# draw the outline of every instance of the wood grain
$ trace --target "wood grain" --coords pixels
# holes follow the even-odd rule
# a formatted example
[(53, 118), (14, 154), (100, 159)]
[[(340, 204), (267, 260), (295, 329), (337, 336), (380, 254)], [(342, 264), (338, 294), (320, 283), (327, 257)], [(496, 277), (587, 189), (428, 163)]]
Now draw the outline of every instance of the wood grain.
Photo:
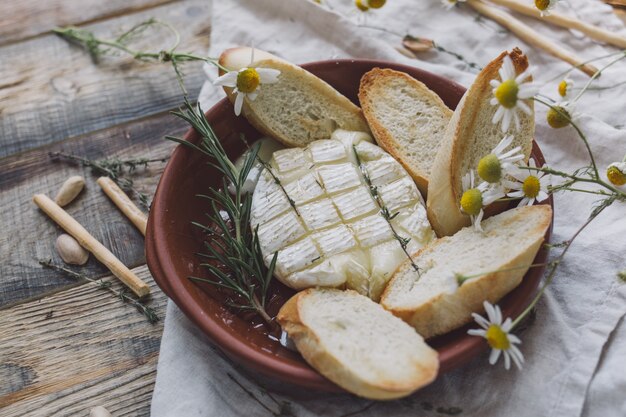
[[(95, 182), (99, 178), (84, 167), (49, 160), (48, 151), (62, 151), (94, 159), (115, 157), (126, 158), (149, 157), (159, 158), (168, 156), (175, 145), (163, 139), (165, 134), (182, 135), (187, 129), (186, 124), (173, 116), (165, 113), (145, 119), (61, 142), (0, 160), (0, 256), (0, 307), (34, 297), (69, 286), (75, 285), (72, 280), (42, 269), (36, 259), (49, 258), (62, 262), (54, 249), (54, 241), (62, 231), (30, 202), (32, 194), (43, 193), (53, 196), (66, 178), (72, 175), (83, 175), (86, 181), (86, 189), (65, 209), (128, 267), (135, 267), (145, 262), (143, 242), (143, 236), (106, 196)], [(146, 170), (139, 168), (133, 176), (137, 188), (149, 195), (153, 194), (164, 164), (159, 163)], [(92, 257), (81, 270), (90, 275), (98, 276), (108, 274), (106, 269)]]
[(3, 0), (0, 4), (0, 14), (3, 18), (0, 24), (0, 45), (33, 37), (48, 32), (55, 27), (72, 24), (77, 25), (109, 18), (171, 2), (175, 0), (84, 0), (78, 1), (56, 0)]
[[(22, 304), (2, 311), (0, 317), (0, 412), (3, 417), (20, 416), (52, 416), (87, 415), (89, 408), (98, 405), (103, 405), (116, 416), (129, 415), (149, 415), (149, 401), (153, 387), (163, 322), (152, 325), (131, 306), (125, 304), (107, 292), (91, 284), (85, 284), (32, 302)], [(155, 308), (160, 317), (164, 318), (166, 298), (154, 283), (146, 266), (140, 266), (133, 271), (152, 286), (151, 307)], [(115, 288), (122, 288), (111, 275), (102, 279), (111, 281)]]
[[(1, 157), (128, 121), (168, 110), (181, 105), (182, 95), (170, 64), (139, 63), (127, 57), (106, 57), (97, 65), (92, 62), (88, 53), (82, 48), (51, 34), (35, 39), (0, 47), (0, 131), (4, 140), (0, 150)], [(210, 3), (203, 0), (187, 0), (153, 8), (148, 10), (86, 26), (99, 36), (112, 37), (139, 22), (153, 17), (169, 22), (181, 32), (181, 50), (205, 54), (208, 48), (210, 25)], [(199, 62), (185, 64), (186, 82), (191, 98), (195, 98), (206, 78)], [(145, 33), (145, 39), (138, 47), (159, 50), (172, 44), (173, 38), (167, 31), (154, 29)]]

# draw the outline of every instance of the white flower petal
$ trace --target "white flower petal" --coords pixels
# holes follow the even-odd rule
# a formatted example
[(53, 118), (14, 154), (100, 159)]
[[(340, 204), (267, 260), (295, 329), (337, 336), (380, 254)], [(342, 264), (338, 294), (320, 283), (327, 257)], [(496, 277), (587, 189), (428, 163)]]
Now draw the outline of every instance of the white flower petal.
[(523, 191), (519, 190), (520, 191), (516, 191), (507, 193), (507, 196), (513, 198), (521, 198), (525, 195)]
[(259, 88), (257, 87), (258, 88), (254, 91), (249, 93), (247, 93), (247, 97), (250, 101), (254, 101), (258, 95), (258, 92)]
[(472, 313), (472, 317), (474, 318), (475, 322), (485, 329), (487, 329), (488, 328), (490, 324), (488, 320), (476, 313)]
[(278, 78), (281, 72), (279, 70), (268, 68), (256, 68), (257, 73), (259, 74), (260, 82), (263, 84), (272, 84), (278, 82)]
[[(509, 318), (507, 318), (502, 324), (501, 326), (503, 331), (507, 333), (507, 335), (512, 326), (512, 320)], [(497, 310), (500, 314), (500, 320), (502, 320), (502, 316), (500, 308), (497, 306), (496, 305)]]
[(234, 105), (234, 110), (236, 115), (239, 116), (241, 113), (242, 108), (244, 99), (245, 97), (245, 93), (239, 92), (237, 92), (237, 93)]
[(540, 202), (541, 202), (547, 199), (548, 198), (548, 194), (544, 191), (541, 190), (536, 198), (537, 201)]
[(231, 87), (236, 87), (238, 71), (231, 71), (219, 77), (215, 80), (214, 79), (213, 85)]
[(519, 131), (521, 127), (521, 126), (518, 113), (514, 110), (511, 110), (511, 114), (512, 113), (516, 131)]
[(497, 361), (501, 353), (501, 351), (497, 349), (492, 349), (492, 350), (489, 357), (489, 363), (492, 365), (494, 365)]
[(493, 323), (496, 316), (495, 309), (493, 305), (487, 301), (483, 301), (483, 306), (488, 316), (489, 323)]
[(532, 112), (530, 108), (524, 101), (520, 100), (518, 100), (517, 105), (518, 108), (528, 115), (532, 115)]
[(521, 342), (521, 341), (516, 335), (512, 334), (508, 334), (508, 338), (510, 342), (510, 343), (515, 344), (520, 344)]
[(511, 362), (509, 353), (506, 351), (504, 351), (504, 365), (506, 370), (509, 370), (510, 368), (510, 362)]
[(508, 109), (504, 109), (504, 113), (502, 122), (501, 131), (504, 132), (508, 131), (511, 122), (512, 116), (512, 110)]
[(485, 337), (486, 335), (486, 330), (482, 329), (469, 329), (467, 333), (472, 336), (476, 336)]
[(494, 114), (494, 115), (492, 119), (492, 124), (496, 124), (500, 122), (502, 119), (506, 110), (504, 107), (501, 106), (500, 105)]
[(500, 86), (501, 82), (499, 80), (493, 79), (491, 81), (490, 79), (490, 84), (494, 89), (494, 90), (498, 88)]

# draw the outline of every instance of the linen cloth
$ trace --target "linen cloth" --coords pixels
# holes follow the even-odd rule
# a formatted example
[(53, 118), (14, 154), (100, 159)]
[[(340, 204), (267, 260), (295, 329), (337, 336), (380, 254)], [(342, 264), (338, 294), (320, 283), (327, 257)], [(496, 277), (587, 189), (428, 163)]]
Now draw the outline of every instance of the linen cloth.
[[(537, 306), (536, 320), (519, 335), (526, 360), (523, 371), (488, 365), (486, 353), (465, 366), (438, 378), (434, 383), (405, 399), (389, 402), (372, 402), (345, 394), (304, 401), (269, 393), (222, 357), (203, 334), (170, 301), (167, 311), (152, 405), (152, 416), (265, 416), (269, 415), (316, 416), (439, 416), (443, 415), (482, 416), (626, 416), (626, 326), (623, 319), (626, 309), (626, 286), (616, 278), (616, 272), (626, 269), (626, 206), (616, 203), (595, 220), (571, 248), (554, 281)], [(466, 5), (446, 11), (439, 1), (391, 0), (381, 9), (362, 17), (348, 0), (333, 0), (325, 8), (306, 0), (222, 0), (214, 3), (210, 56), (216, 56), (227, 47), (246, 45), (262, 48), (296, 63), (335, 58), (374, 58), (399, 62), (425, 69), (469, 86), (477, 73), (451, 55), (435, 52), (423, 53), (418, 60), (408, 58), (397, 51), (401, 38), (388, 31), (434, 39), (440, 45), (483, 66), (503, 50), (518, 46), (529, 55), (539, 86), (570, 67), (536, 48), (531, 48), (493, 22), (479, 16)], [(578, 124), (589, 137), (601, 171), (626, 153), (626, 90), (625, 86), (587, 92), (576, 108)], [(536, 137), (550, 166), (569, 172), (588, 162), (584, 146), (570, 127), (554, 131), (545, 122), (545, 108), (536, 104), (537, 122)], [(554, 243), (568, 239), (587, 218), (595, 198), (579, 193), (560, 193), (555, 196)], [(577, 33), (518, 16), (533, 28), (587, 59), (616, 52)], [(593, 0), (570, 0), (557, 10), (625, 35), (624, 26), (602, 2)], [(626, 64), (622, 62), (606, 70), (596, 85), (607, 86), (626, 80)], [(200, 97), (205, 110), (224, 94), (207, 82)], [(552, 80), (540, 92), (556, 99), (556, 80)], [(579, 88), (589, 77), (574, 72), (571, 77)], [(207, 68), (209, 79), (215, 79), (215, 69)], [(385, 32), (362, 26), (386, 28)]]

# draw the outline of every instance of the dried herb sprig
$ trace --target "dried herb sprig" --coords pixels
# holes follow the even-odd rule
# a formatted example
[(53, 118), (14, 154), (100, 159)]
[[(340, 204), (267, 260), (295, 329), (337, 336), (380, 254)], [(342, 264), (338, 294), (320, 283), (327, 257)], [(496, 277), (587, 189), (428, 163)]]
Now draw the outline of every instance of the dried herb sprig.
[(133, 173), (139, 167), (147, 168), (150, 164), (157, 163), (165, 163), (170, 157), (157, 158), (151, 159), (147, 158), (121, 159), (115, 158), (98, 160), (94, 160), (62, 152), (50, 152), (49, 155), (53, 159), (73, 162), (89, 168), (97, 175), (103, 175), (109, 177), (121, 188), (126, 191), (135, 195), (144, 208), (149, 209), (149, 199), (147, 195), (141, 192), (134, 187), (134, 181), (124, 175)]
[(85, 280), (93, 284), (102, 289), (106, 290), (118, 298), (123, 302), (127, 303), (133, 306), (141, 313), (145, 316), (149, 323), (154, 324), (160, 320), (155, 310), (146, 305), (142, 301), (131, 296), (125, 288), (118, 290), (112, 288), (112, 282), (99, 279), (94, 279), (65, 267), (56, 264), (50, 259), (38, 261), (41, 266), (63, 273), (72, 278), (79, 280)]
[(230, 291), (234, 297), (227, 304), (232, 307), (242, 310), (254, 311), (262, 317), (269, 327), (273, 327), (274, 323), (266, 310), (267, 291), (272, 278), (277, 257), (277, 252), (273, 256), (270, 265), (266, 268), (256, 230), (251, 230), (250, 223), (252, 196), (244, 191), (243, 186), (257, 159), (259, 145), (252, 146), (239, 170), (229, 158), (215, 133), (207, 121), (199, 104), (194, 106), (186, 100), (184, 107), (173, 114), (189, 123), (200, 135), (202, 140), (198, 146), (177, 137), (167, 136), (166, 138), (197, 150), (209, 157), (208, 164), (223, 175), (221, 188), (210, 188), (208, 194), (198, 196), (208, 200), (210, 204), (209, 210), (206, 214), (210, 224), (193, 223), (207, 233), (208, 240), (204, 243), (207, 253), (199, 254), (210, 261), (200, 265), (207, 268), (216, 279), (190, 277), (193, 281), (204, 282)]
[(399, 243), (411, 264), (411, 265), (418, 275), (418, 280), (421, 275), (420, 268), (415, 263), (407, 250), (407, 246), (411, 239), (409, 238), (405, 238), (399, 235), (391, 222), (399, 213), (398, 212), (391, 214), (389, 210), (384, 203), (377, 189), (377, 187), (372, 184), (369, 174), (366, 168), (362, 163), (355, 146), (353, 145), (353, 151), (362, 176), (368, 188), (370, 194), (375, 201), (379, 208), (381, 216), (386, 220), (391, 230), (394, 237)]
[[(152, 62), (170, 63), (173, 67), (179, 84), (186, 98), (187, 92), (184, 85), (183, 75), (180, 65), (187, 62), (198, 61), (209, 63), (225, 71), (229, 71), (219, 63), (219, 59), (195, 54), (188, 52), (176, 52), (180, 44), (180, 33), (171, 24), (151, 18), (134, 26), (113, 39), (106, 39), (98, 37), (92, 32), (76, 27), (55, 28), (53, 32), (71, 42), (85, 47), (95, 62), (105, 55), (111, 55), (117, 53), (124, 53), (136, 60)], [(133, 49), (129, 46), (130, 42), (135, 39), (147, 29), (154, 26), (163, 27), (174, 35), (175, 39), (171, 47), (153, 51), (141, 51)]]

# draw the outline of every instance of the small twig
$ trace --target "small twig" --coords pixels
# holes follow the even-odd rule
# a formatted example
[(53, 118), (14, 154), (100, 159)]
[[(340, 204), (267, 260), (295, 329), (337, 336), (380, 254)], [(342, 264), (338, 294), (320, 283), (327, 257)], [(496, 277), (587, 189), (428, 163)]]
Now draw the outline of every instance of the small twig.
[(147, 216), (137, 207), (117, 184), (110, 177), (100, 177), (97, 181), (98, 184), (107, 195), (122, 212), (139, 230), (145, 237), (147, 225)]
[(151, 324), (158, 322), (159, 318), (155, 310), (145, 304), (140, 300), (134, 298), (127, 293), (125, 289), (119, 291), (112, 288), (112, 283), (109, 281), (104, 281), (101, 279), (96, 280), (85, 275), (59, 265), (54, 264), (51, 259), (46, 260), (39, 260), (38, 262), (44, 267), (49, 268), (67, 275), (74, 279), (85, 280), (101, 288), (106, 290), (124, 302), (133, 305), (138, 311), (144, 315)]
[(123, 177), (125, 170), (129, 173), (132, 173), (139, 167), (147, 168), (151, 163), (165, 163), (170, 157), (155, 158), (151, 159), (147, 158), (123, 159), (114, 158), (110, 159), (93, 160), (75, 155), (62, 152), (50, 152), (49, 157), (56, 160), (67, 161), (73, 162), (89, 168), (97, 175), (103, 175), (110, 178), (122, 189), (136, 196), (141, 204), (145, 209), (149, 209), (150, 205), (146, 194), (141, 192), (134, 187), (134, 181), (129, 178)]
[(149, 286), (137, 276), (127, 267), (109, 250), (93, 236), (77, 221), (73, 217), (44, 194), (37, 194), (33, 196), (33, 202), (48, 216), (69, 234), (85, 249), (90, 252), (118, 278), (127, 286), (139, 297), (147, 296), (150, 292)]
[(556, 57), (562, 60), (578, 67), (583, 72), (590, 76), (597, 72), (596, 68), (588, 64), (581, 64), (584, 60), (550, 40), (538, 34), (532, 28), (503, 10), (489, 5), (480, 0), (467, 0), (467, 3), (477, 11), (495, 21), (508, 29), (522, 40), (531, 45), (542, 49)]

